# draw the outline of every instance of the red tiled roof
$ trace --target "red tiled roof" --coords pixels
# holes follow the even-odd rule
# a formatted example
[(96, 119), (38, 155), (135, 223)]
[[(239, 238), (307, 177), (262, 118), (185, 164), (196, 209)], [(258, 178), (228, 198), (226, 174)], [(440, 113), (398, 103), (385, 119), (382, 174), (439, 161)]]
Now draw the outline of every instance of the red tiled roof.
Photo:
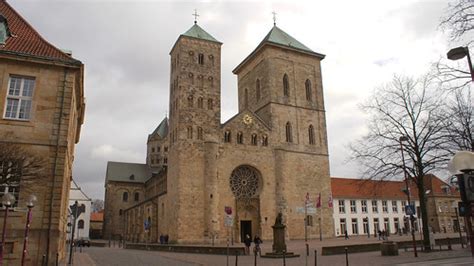
[(16, 54), (27, 55), (34, 56), (51, 60), (57, 60), (72, 63), (81, 63), (60, 50), (42, 38), (38, 32), (19, 14), (4, 0), (0, 0), (0, 14), (4, 16), (6, 19), (9, 30), (12, 36), (7, 38), (5, 45), (0, 45), (0, 52), (10, 52)]
[(91, 213), (90, 220), (91, 221), (103, 222), (104, 212), (102, 211), (100, 212), (95, 212)]
[[(359, 179), (337, 178), (332, 177), (331, 182), (332, 194), (334, 198), (347, 198), (394, 199), (406, 199), (406, 194), (402, 190), (405, 186), (405, 182), (399, 181), (380, 181)], [(411, 187), (411, 194), (413, 199), (417, 199), (417, 191), (416, 187), (412, 182)]]

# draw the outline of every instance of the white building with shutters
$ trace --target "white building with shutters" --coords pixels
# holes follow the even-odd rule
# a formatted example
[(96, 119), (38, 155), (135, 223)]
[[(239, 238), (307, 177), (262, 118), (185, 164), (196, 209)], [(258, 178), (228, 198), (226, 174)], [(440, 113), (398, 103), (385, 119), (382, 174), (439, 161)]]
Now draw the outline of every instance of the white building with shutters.
[[(91, 205), (92, 201), (81, 189), (77, 184), (75, 180), (72, 179), (70, 192), (69, 197), (69, 204), (68, 209), (69, 211), (69, 206), (73, 205), (77, 200), (79, 206), (84, 205), (85, 207), (85, 212), (80, 214), (76, 222), (76, 226), (75, 230), (74, 239), (89, 238), (90, 223), (91, 209)], [(71, 239), (72, 227), (68, 227), (67, 231), (68, 233), (67, 239)], [(71, 225), (73, 222), (70, 214), (68, 221)]]
[[(409, 220), (407, 215), (405, 215), (405, 207), (408, 203), (407, 196), (403, 191), (406, 183), (398, 181), (373, 181), (357, 179), (336, 178), (332, 177), (331, 182), (333, 197), (333, 214), (336, 236), (344, 236), (344, 232), (347, 230), (348, 235), (369, 235), (372, 237), (380, 230), (385, 230), (391, 234), (409, 232)], [(416, 189), (412, 185), (411, 194), (417, 211), (416, 215), (415, 228), (416, 232), (420, 230), (421, 222), (418, 217), (419, 203)]]

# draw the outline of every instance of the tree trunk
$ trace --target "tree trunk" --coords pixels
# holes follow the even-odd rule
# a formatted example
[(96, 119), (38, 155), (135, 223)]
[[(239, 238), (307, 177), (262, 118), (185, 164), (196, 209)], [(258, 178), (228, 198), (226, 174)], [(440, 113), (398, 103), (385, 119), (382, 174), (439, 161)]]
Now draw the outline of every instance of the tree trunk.
[(420, 208), (422, 221), (423, 239), (423, 246), (425, 251), (429, 251), (431, 250), (429, 234), (428, 216), (426, 202), (425, 198), (426, 198), (425, 192), (424, 181), (423, 175), (420, 177), (422, 178), (418, 177), (417, 187), (418, 189), (418, 195), (420, 203)]

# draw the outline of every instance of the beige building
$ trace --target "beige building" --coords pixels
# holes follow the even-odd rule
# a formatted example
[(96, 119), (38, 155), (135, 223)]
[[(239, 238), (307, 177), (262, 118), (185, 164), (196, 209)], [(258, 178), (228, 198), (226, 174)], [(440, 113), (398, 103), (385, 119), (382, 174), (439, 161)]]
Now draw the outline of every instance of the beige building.
[[(8, 191), (17, 198), (6, 224), (6, 237), (4, 253), (4, 260), (7, 265), (19, 265), (22, 253), (26, 215), (26, 200), (30, 194), (36, 195), (38, 200), (33, 210), (26, 265), (40, 265), (44, 253), (49, 266), (54, 264), (57, 253), (61, 260), (65, 254), (65, 248), (69, 190), (71, 186), (72, 168), (75, 144), (79, 141), (80, 131), (84, 116), (84, 106), (83, 83), (84, 67), (82, 63), (50, 44), (5, 1), (0, 2), (0, 144), (18, 147), (27, 159), (15, 162), (7, 161), (0, 161), (0, 167), (18, 164), (18, 179), (0, 180), (0, 197)], [(41, 169), (36, 169), (37, 178), (26, 180), (25, 174), (27, 165), (34, 157), (44, 159)], [(3, 226), (4, 208), (2, 206), (0, 226)]]
[[(171, 65), (169, 115), (148, 138), (147, 162), (141, 165), (111, 162), (107, 166), (104, 227), (105, 237), (121, 237), (135, 241), (157, 241), (160, 234), (169, 235), (169, 241), (177, 243), (204, 243), (213, 241), (224, 242), (228, 232), (234, 240), (241, 241), (243, 234), (259, 234), (265, 239), (272, 238), (272, 226), (278, 213), (282, 211), (288, 239), (303, 239), (305, 235), (304, 224), (305, 214), (300, 211), (304, 204), (307, 192), (314, 201), (319, 192), (326, 199), (331, 189), (323, 92), (320, 63), (324, 56), (311, 50), (276, 26), (272, 28), (255, 50), (232, 71), (238, 77), (238, 113), (227, 121), (221, 124), (221, 43), (195, 23), (191, 28), (179, 37), (170, 52)], [(324, 237), (334, 235), (332, 211), (324, 205), (321, 231)], [(307, 235), (311, 238), (319, 237), (319, 224), (309, 228)], [(232, 207), (232, 219), (226, 218), (225, 207)]]

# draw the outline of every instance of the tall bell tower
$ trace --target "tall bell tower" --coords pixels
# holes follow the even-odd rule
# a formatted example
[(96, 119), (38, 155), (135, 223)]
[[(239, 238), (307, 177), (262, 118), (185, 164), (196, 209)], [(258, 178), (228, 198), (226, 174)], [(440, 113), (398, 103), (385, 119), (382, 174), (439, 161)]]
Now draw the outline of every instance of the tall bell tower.
[(170, 236), (188, 243), (201, 242), (212, 232), (215, 225), (218, 199), (216, 158), (218, 149), (220, 122), (221, 43), (200, 27), (195, 20), (193, 26), (178, 38), (171, 51), (170, 97), (169, 138), (170, 146), (168, 176), (169, 209), (174, 210), (169, 212)]

